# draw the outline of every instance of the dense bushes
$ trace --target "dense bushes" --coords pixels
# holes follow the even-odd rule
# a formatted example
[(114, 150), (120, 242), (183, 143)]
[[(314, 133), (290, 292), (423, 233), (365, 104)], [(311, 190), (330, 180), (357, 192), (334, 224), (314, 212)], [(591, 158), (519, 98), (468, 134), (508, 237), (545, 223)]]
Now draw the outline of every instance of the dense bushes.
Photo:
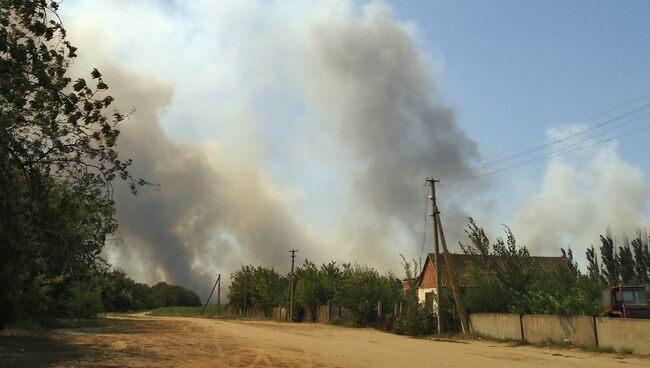
[(379, 302), (386, 308), (390, 308), (399, 300), (402, 286), (400, 280), (389, 274), (385, 276), (380, 275), (377, 271), (371, 268), (363, 266), (344, 264), (339, 279), (339, 284), (335, 288), (336, 292), (334, 297), (333, 302), (338, 303), (350, 310), (352, 316), (352, 320), (355, 325), (363, 326), (373, 323), (379, 322), (377, 319), (377, 303)]
[(231, 276), (231, 282), (228, 297), (231, 305), (238, 309), (245, 310), (251, 308), (255, 308), (270, 313), (273, 307), (284, 303), (287, 295), (286, 290), (288, 283), (287, 278), (279, 274), (272, 268), (248, 266), (244, 266), (238, 271), (234, 272)]
[[(353, 323), (357, 325), (366, 325), (377, 321), (377, 302), (379, 301), (386, 307), (391, 308), (400, 298), (401, 282), (391, 275), (382, 276), (374, 269), (362, 266), (346, 264), (340, 266), (334, 262), (318, 266), (306, 259), (302, 266), (297, 267), (294, 273), (295, 277), (294, 297), (295, 319), (299, 318), (298, 310), (305, 308), (315, 312), (316, 306), (329, 303), (340, 304), (350, 311)], [(277, 305), (289, 306), (289, 287), (288, 278), (269, 268), (249, 266), (244, 266), (242, 269), (232, 274), (229, 296), (230, 304), (238, 309), (255, 308), (269, 312)]]
[(588, 262), (587, 273), (580, 271), (571, 250), (561, 249), (564, 266), (549, 270), (542, 270), (530, 255), (526, 247), (518, 244), (512, 232), (506, 226), (506, 239), (499, 238), (492, 245), (484, 232), (471, 218), (467, 231), (470, 242), (461, 246), (466, 254), (473, 256), (470, 268), (470, 277), (473, 287), (465, 290), (463, 300), (469, 312), (503, 312), (570, 315), (595, 315), (600, 313), (601, 293), (607, 286), (622, 283), (648, 283), (650, 256), (648, 250), (648, 239), (639, 232), (632, 242), (632, 248), (626, 239), (617, 252), (611, 233), (601, 237), (601, 267), (598, 262), (595, 250), (593, 246), (587, 250), (586, 258)]
[(137, 282), (127, 277), (123, 271), (116, 270), (104, 275), (101, 279), (101, 303), (103, 311), (132, 311), (137, 310), (152, 309), (169, 306), (200, 306), (201, 302), (199, 296), (193, 292), (178, 285), (171, 285), (164, 282), (161, 282), (153, 286)]
[(435, 333), (437, 329), (437, 322), (436, 317), (433, 312), (432, 306), (428, 306), (424, 303), (419, 303), (417, 296), (416, 282), (416, 278), (419, 273), (419, 267), (416, 261), (409, 263), (402, 256), (406, 277), (409, 287), (402, 295), (402, 313), (396, 319), (393, 327), (393, 331), (398, 334), (403, 335), (415, 336), (431, 334)]

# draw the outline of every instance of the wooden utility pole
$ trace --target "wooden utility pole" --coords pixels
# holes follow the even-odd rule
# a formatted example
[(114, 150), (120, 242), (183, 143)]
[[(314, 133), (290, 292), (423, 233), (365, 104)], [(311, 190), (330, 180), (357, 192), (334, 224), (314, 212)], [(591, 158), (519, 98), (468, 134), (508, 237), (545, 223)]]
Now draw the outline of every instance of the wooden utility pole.
[(289, 318), (290, 322), (293, 322), (293, 300), (294, 278), (294, 273), (295, 253), (298, 251), (294, 249), (290, 250), (291, 256), (291, 267), (289, 283), (290, 283), (290, 311)]
[(436, 303), (437, 331), (439, 335), (444, 331), (442, 315), (442, 289), (441, 274), (440, 270), (441, 262), (440, 263), (439, 235), (436, 216), (438, 212), (436, 203), (435, 184), (440, 181), (428, 178), (426, 179), (429, 184), (429, 197), (432, 203), (432, 223), (434, 235), (434, 261), (436, 273)]
[[(448, 251), (444, 234), (443, 227), (441, 221), (440, 216), (434, 194), (433, 196), (433, 205), (434, 219), (438, 229), (440, 239), (442, 243), (442, 249), (448, 276), (457, 310), (461, 321), (462, 332), (469, 333), (469, 328), (465, 310), (461, 300), (460, 293), (453, 267), (453, 263)], [(432, 179), (428, 179), (434, 185), (436, 181)]]
[[(218, 283), (219, 285), (219, 290), (220, 288), (220, 274), (218, 274), (218, 277), (212, 289), (200, 314), (203, 315), (204, 312), (217, 285)], [(218, 294), (219, 304), (220, 302), (220, 290)]]
[(220, 279), (221, 281), (221, 276), (222, 275), (218, 274), (218, 279), (217, 298), (217, 313), (220, 314), (221, 306), (220, 292), (221, 286)]

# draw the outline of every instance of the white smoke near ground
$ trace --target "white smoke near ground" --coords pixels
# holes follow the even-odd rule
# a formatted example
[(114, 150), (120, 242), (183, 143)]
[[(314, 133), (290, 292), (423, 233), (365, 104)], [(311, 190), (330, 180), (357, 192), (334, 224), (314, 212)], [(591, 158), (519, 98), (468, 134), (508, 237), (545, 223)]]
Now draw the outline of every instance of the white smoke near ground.
[[(510, 224), (515, 236), (535, 254), (560, 255), (560, 249), (570, 247), (581, 262), (585, 259), (585, 250), (593, 244), (596, 249), (600, 246), (599, 235), (604, 235), (609, 227), (619, 242), (626, 235), (633, 236), (638, 229), (648, 228), (647, 208), (650, 192), (650, 187), (642, 170), (621, 158), (618, 152), (617, 142), (597, 145), (578, 153), (549, 162), (539, 186), (531, 185), (523, 189), (524, 200), (517, 208)], [(558, 130), (549, 131), (550, 139), (557, 138)], [(586, 126), (577, 126), (573, 131), (583, 130)]]

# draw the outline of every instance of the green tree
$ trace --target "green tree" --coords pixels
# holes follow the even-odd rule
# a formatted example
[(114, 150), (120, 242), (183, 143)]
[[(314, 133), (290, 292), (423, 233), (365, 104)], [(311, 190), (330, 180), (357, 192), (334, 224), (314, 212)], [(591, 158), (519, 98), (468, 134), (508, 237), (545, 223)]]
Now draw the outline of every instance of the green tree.
[(335, 262), (324, 264), (319, 268), (313, 263), (305, 258), (303, 265), (296, 270), (296, 276), (295, 299), (298, 306), (309, 309), (314, 313), (318, 305), (323, 305), (333, 300), (339, 277), (341, 272)]
[(634, 267), (634, 273), (636, 280), (645, 285), (649, 284), (648, 283), (650, 270), (649, 260), (646, 254), (648, 254), (648, 240), (646, 236), (642, 236), (641, 230), (637, 231), (635, 239), (633, 239), (631, 243), (634, 254), (634, 258), (635, 262)]
[(471, 259), (469, 272), (473, 287), (466, 290), (463, 298), (468, 311), (477, 312), (505, 312), (509, 311), (527, 313), (527, 306), (523, 304), (524, 296), (534, 285), (539, 275), (539, 267), (532, 259), (526, 247), (518, 245), (515, 237), (509, 228), (505, 226), (506, 239), (498, 238), (492, 246), (483, 229), (478, 226), (473, 219), (469, 217), (469, 224), (466, 230), (470, 243), (466, 244), (460, 244), (465, 254), (472, 256)]
[(614, 243), (610, 232), (608, 230), (605, 236), (600, 235), (601, 244), (600, 251), (602, 262), (602, 273), (606, 281), (611, 285), (615, 285), (619, 283), (620, 277), (618, 258), (616, 255)]
[(229, 289), (229, 294), (230, 304), (241, 310), (245, 311), (251, 308), (257, 308), (269, 313), (273, 307), (283, 304), (286, 301), (284, 297), (287, 286), (287, 279), (271, 268), (250, 266), (242, 266), (241, 270), (234, 272), (231, 276), (231, 283)]
[(400, 280), (391, 275), (381, 276), (376, 270), (364, 266), (344, 264), (341, 277), (341, 285), (336, 298), (345, 307), (350, 310), (352, 317), (352, 321), (355, 325), (364, 326), (376, 321), (377, 309), (377, 301), (381, 302), (385, 306), (391, 306), (398, 300), (401, 288), (401, 284)]
[(593, 280), (602, 281), (602, 276), (600, 270), (600, 266), (599, 266), (597, 257), (593, 244), (591, 247), (587, 249), (586, 254), (587, 264), (588, 262), (587, 268), (589, 277)]
[(578, 273), (578, 267), (577, 263), (574, 259), (572, 250), (569, 247), (567, 251), (563, 248), (561, 248), (561, 257), (566, 261), (567, 267), (572, 274), (577, 275)]
[[(57, 15), (58, 2), (41, 0), (0, 0), (0, 161), (0, 313), (0, 326), (13, 319), (57, 315), (71, 306), (62, 307), (63, 299), (85, 288), (80, 284), (87, 283), (105, 265), (99, 256), (107, 236), (117, 229), (112, 193), (114, 179), (126, 180), (134, 194), (138, 185), (147, 182), (132, 178), (128, 171), (131, 160), (120, 160), (115, 148), (119, 134), (118, 125), (124, 118), (119, 112), (108, 109), (114, 99), (104, 93), (108, 88), (95, 68), (88, 79), (70, 77), (67, 69), (77, 50), (66, 40), (66, 32)], [(27, 301), (38, 294), (39, 303)]]
[(624, 241), (623, 246), (619, 247), (619, 252), (617, 257), (619, 266), (620, 278), (623, 283), (633, 283), (635, 280), (635, 262), (634, 257), (627, 237)]

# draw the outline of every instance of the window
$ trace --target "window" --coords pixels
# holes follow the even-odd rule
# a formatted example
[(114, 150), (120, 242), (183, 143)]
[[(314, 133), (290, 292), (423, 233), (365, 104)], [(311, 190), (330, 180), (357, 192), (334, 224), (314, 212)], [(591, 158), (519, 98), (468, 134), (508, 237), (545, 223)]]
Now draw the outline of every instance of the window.
[(623, 288), (623, 299), (625, 304), (644, 304), (646, 303), (644, 290), (639, 288), (629, 289)]

